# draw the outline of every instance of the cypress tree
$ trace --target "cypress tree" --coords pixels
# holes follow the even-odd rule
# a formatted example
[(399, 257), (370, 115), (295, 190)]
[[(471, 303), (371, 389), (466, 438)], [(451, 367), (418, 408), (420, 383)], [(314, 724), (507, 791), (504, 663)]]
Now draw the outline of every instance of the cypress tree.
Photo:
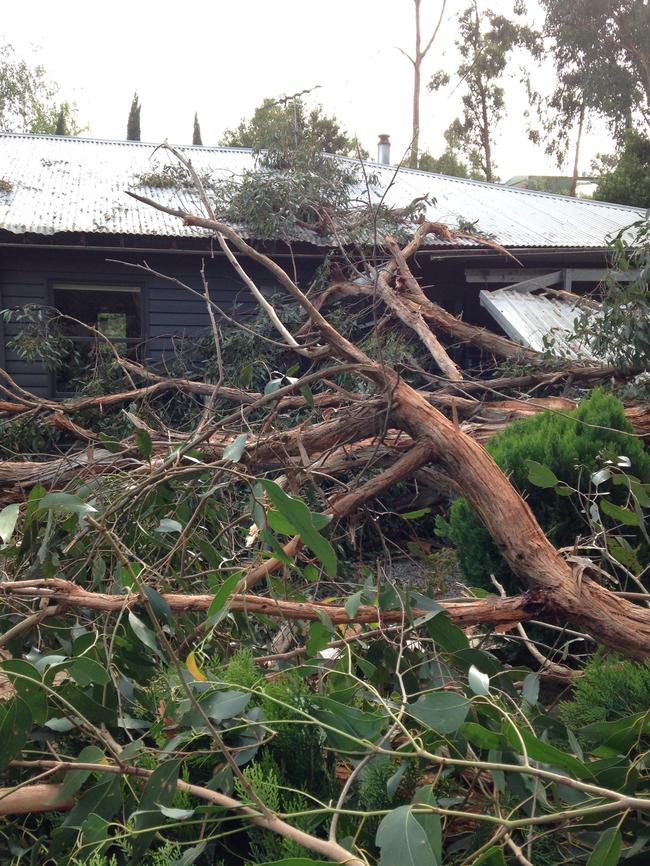
[(140, 120), (140, 116), (141, 106), (136, 92), (134, 94), (128, 118), (126, 139), (132, 141), (141, 141)]
[(192, 144), (196, 146), (202, 146), (202, 142), (200, 126), (198, 118), (198, 115), (195, 111), (193, 130), (193, 135)]
[(68, 136), (69, 132), (67, 128), (66, 118), (64, 108), (65, 107), (61, 106), (57, 118), (55, 130), (54, 134), (57, 136)]

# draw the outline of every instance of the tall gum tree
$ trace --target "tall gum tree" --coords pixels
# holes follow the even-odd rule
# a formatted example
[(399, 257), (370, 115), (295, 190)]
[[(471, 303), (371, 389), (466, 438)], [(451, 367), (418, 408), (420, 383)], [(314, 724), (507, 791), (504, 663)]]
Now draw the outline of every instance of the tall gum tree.
[[(467, 158), (473, 171), (478, 172), (489, 182), (496, 180), (493, 152), (495, 130), (503, 116), (505, 105), (502, 83), (514, 49), (524, 46), (536, 50), (537, 36), (531, 28), (489, 10), (480, 10), (477, 0), (473, 0), (459, 15), (456, 45), (462, 58), (457, 71), (458, 80), (464, 87), (461, 116), (455, 119), (444, 134), (451, 150), (457, 150)], [(445, 81), (445, 74), (438, 73), (429, 81), (429, 90), (437, 90)], [(513, 8), (516, 16), (524, 14), (525, 7), (519, 3)]]
[(421, 20), (421, 0), (414, 0), (415, 26), (415, 42), (414, 51), (412, 55), (399, 48), (400, 52), (411, 62), (413, 70), (412, 125), (411, 141), (408, 165), (412, 168), (418, 168), (419, 164), (420, 110), (422, 64), (435, 40), (442, 22), (446, 6), (446, 0), (442, 0), (438, 19), (434, 29), (423, 48), (422, 43)]

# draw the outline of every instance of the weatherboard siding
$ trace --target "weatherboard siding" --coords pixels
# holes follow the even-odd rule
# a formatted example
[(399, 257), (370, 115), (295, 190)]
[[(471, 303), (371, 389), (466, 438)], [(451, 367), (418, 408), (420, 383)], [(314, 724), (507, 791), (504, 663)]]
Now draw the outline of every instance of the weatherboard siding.
[[(52, 285), (58, 282), (87, 283), (137, 286), (140, 290), (145, 362), (152, 365), (168, 362), (173, 358), (175, 345), (208, 332), (210, 322), (204, 300), (159, 277), (106, 260), (110, 257), (141, 264), (143, 257), (131, 254), (91, 251), (0, 249), (0, 308), (5, 309), (23, 306), (27, 304), (48, 305), (52, 303)], [(20, 387), (42, 397), (53, 396), (52, 376), (41, 363), (22, 360), (11, 346), (11, 339), (25, 326), (16, 322), (4, 323), (4, 368)], [(231, 309), (234, 304), (250, 306), (250, 294), (221, 258), (205, 261), (206, 275), (210, 286), (212, 299), (221, 307)], [(200, 275), (201, 257), (169, 254), (157, 256), (147, 255), (146, 260), (152, 269), (173, 276), (198, 292), (204, 292)]]

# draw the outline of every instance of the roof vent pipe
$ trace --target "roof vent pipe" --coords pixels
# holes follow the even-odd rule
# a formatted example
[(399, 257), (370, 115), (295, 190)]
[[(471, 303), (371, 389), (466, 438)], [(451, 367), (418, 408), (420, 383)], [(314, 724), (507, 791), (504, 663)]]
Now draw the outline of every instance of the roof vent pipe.
[(385, 165), (390, 165), (390, 139), (388, 134), (380, 134), (378, 144), (377, 159), (378, 163)]

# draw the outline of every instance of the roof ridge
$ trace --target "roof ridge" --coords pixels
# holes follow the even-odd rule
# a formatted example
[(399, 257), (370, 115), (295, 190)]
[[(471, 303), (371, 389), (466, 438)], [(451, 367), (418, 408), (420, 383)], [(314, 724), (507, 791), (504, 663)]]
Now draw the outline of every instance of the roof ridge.
[[(109, 144), (125, 146), (134, 146), (158, 148), (165, 142), (155, 141), (151, 142), (117, 139), (100, 138), (83, 136), (65, 136), (41, 133), (30, 133), (0, 132), (0, 139), (8, 138), (19, 139), (37, 139), (60, 143), (69, 142), (91, 144)], [(172, 143), (173, 147), (183, 149), (220, 152), (234, 152), (251, 153), (253, 148), (235, 147), (229, 147), (217, 145), (191, 145), (180, 143)]]

